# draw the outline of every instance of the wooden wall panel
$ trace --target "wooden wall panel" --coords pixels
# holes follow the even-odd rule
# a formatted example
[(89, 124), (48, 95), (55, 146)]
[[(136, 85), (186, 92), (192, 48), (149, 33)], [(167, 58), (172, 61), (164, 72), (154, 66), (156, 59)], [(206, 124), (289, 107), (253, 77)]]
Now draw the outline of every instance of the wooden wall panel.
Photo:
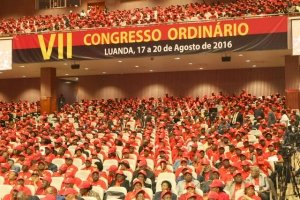
[(137, 74), (117, 75), (94, 76), (80, 77), (78, 85), (78, 99), (91, 99), (102, 98), (106, 99), (111, 98), (136, 97), (142, 98), (157, 97), (162, 97), (167, 93), (176, 96), (198, 96), (209, 95), (213, 92), (217, 93), (221, 91), (228, 94), (237, 94), (243, 89), (244, 89), (257, 96), (267, 95), (275, 93), (279, 93), (284, 94), (284, 68), (262, 68), (260, 69), (249, 69), (227, 70), (208, 71), (186, 72), (158, 73)]

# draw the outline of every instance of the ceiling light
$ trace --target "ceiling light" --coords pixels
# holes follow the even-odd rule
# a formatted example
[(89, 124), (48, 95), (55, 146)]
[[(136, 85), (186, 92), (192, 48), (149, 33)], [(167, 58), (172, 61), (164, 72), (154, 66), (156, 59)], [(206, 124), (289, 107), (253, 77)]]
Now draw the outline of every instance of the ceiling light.
[(74, 79), (77, 81), (80, 79), (77, 77)]
[(25, 68), (25, 66), (23, 64), (22, 66), (18, 66), (21, 68)]
[(203, 68), (201, 67), (198, 69), (203, 70)]
[(1, 74), (4, 72), (0, 71), (0, 75)]
[(253, 65), (251, 66), (255, 68), (256, 66), (257, 65)]
[(177, 57), (173, 59), (177, 60), (181, 60), (180, 59), (179, 57)]
[(23, 77), (22, 75), (22, 78), (26, 78), (25, 74)]
[(83, 69), (88, 70), (90, 68), (85, 68)]
[(106, 74), (106, 72), (102, 72), (102, 74)]
[(249, 63), (250, 61), (251, 60), (246, 60), (245, 62)]
[(68, 76), (70, 74), (65, 74), (65, 76)]
[(68, 81), (64, 83), (69, 84), (72, 82)]
[(124, 61), (120, 60), (116, 62), (122, 63)]
[(187, 63), (190, 65), (194, 64), (190, 62), (191, 63)]
[(153, 72), (153, 70), (148, 70), (151, 72)]
[(137, 66), (136, 64), (135, 68), (139, 68), (138, 64)]
[(237, 55), (240, 57), (241, 57), (244, 55), (242, 54)]

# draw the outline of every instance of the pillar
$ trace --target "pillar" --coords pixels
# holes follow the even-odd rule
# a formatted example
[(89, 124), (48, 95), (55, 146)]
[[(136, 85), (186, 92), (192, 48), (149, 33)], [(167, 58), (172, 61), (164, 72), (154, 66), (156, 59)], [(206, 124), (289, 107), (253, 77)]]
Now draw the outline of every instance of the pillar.
[(286, 56), (285, 57), (285, 88), (286, 102), (288, 107), (292, 109), (299, 109), (300, 107), (300, 96), (299, 87), (300, 79), (299, 74), (300, 76), (299, 69), (299, 57), (297, 56), (292, 56), (288, 55)]
[(47, 112), (45, 113), (51, 113), (57, 110), (57, 105), (56, 86), (56, 68), (52, 68), (48, 67), (49, 68), (41, 68), (41, 72), (40, 79), (41, 80), (40, 85), (40, 91), (41, 97), (40, 95), (41, 113)]

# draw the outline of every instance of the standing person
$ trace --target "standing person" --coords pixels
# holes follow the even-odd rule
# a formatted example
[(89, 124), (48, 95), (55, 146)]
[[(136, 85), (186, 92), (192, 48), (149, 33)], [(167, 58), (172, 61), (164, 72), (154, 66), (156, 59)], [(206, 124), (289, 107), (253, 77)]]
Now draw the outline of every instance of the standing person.
[(233, 116), (231, 123), (231, 125), (236, 125), (237, 122), (242, 125), (243, 123), (243, 116), (241, 112), (240, 113), (240, 108), (239, 106), (235, 106), (235, 108)]
[(61, 111), (61, 110), (65, 104), (66, 102), (64, 96), (61, 94), (58, 99), (58, 110)]
[(269, 127), (274, 124), (276, 123), (276, 117), (274, 111), (275, 113), (276, 109), (275, 107), (271, 107), (268, 113), (268, 127)]

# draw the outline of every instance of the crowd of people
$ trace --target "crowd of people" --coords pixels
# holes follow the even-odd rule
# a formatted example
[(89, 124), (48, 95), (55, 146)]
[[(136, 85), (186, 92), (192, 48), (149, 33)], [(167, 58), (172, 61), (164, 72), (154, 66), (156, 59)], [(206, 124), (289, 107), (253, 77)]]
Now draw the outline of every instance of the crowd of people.
[(160, 24), (163, 23), (186, 22), (193, 21), (212, 20), (224, 18), (245, 17), (274, 14), (281, 15), (287, 14), (290, 12), (300, 12), (299, 0), (292, 0), (288, 1), (284, 0), (238, 0), (230, 3), (223, 3), (223, 2), (211, 4), (201, 3), (192, 3), (184, 5), (174, 5), (166, 7), (161, 7), (159, 6), (151, 8), (137, 8), (130, 10), (115, 10), (109, 11), (101, 9), (96, 6), (91, 6), (85, 11), (79, 13), (71, 12), (69, 14), (53, 16), (55, 15), (49, 15), (25, 16), (17, 19), (13, 18), (5, 18), (0, 20), (0, 35), (9, 34), (26, 34), (30, 33), (43, 32), (67, 30), (73, 30), (104, 27), (115, 27), (135, 25)]
[[(296, 112), (286, 108), (284, 97), (278, 94), (265, 97), (256, 97), (243, 91), (239, 96), (229, 96), (221, 93), (197, 98), (189, 97), (180, 98), (167, 95), (163, 98), (138, 99), (134, 98), (107, 100), (88, 100), (70, 105), (66, 104), (60, 111), (50, 114), (38, 114), (38, 104), (25, 102), (13, 103), (1, 103), (0, 115), (3, 122), (0, 131), (0, 196), (5, 200), (15, 199), (19, 195), (27, 198), (42, 199), (79, 199), (92, 196), (97, 200), (119, 198), (128, 200), (133, 199), (172, 199), (189, 200), (193, 199), (226, 200), (237, 200), (259, 199), (268, 200), (271, 195), (276, 199), (276, 175), (283, 159), (278, 152), (280, 144), (285, 139), (288, 129), (298, 128), (300, 117)], [(12, 117), (7, 117), (10, 112), (18, 112)], [(4, 192), (1, 188), (6, 188)]]

